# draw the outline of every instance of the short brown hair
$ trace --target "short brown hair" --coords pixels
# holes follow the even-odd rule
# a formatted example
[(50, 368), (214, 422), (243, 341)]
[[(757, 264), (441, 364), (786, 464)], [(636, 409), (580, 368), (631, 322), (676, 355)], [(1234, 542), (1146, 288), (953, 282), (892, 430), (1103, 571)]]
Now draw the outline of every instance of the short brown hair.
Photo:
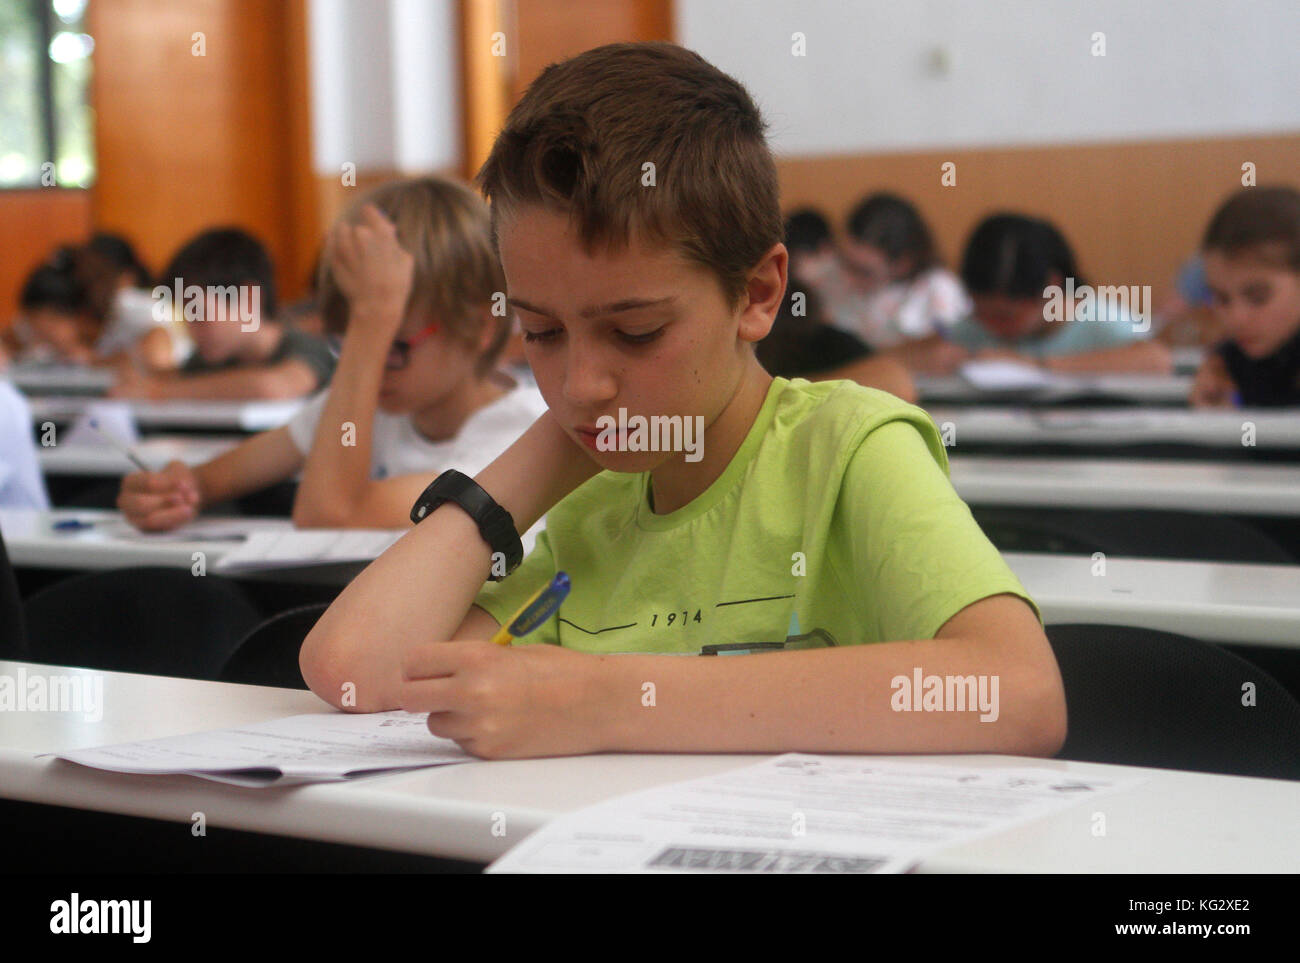
[[(414, 258), (414, 275), (407, 311), (417, 306), (431, 311), (435, 319), (453, 335), (471, 346), (477, 345), (484, 325), (490, 316), (497, 327), (490, 346), (476, 364), (480, 374), (494, 366), (509, 334), (512, 317), (508, 310), (498, 317), (487, 312), (497, 295), (504, 295), (505, 282), (492, 241), (489, 214), (481, 198), (470, 187), (444, 178), (424, 177), (385, 183), (361, 195), (341, 216), (341, 221), (356, 222), (363, 204), (373, 204), (394, 223), (399, 242)], [(348, 302), (334, 279), (328, 259), (322, 256), (319, 279), (320, 310), (325, 329), (335, 334), (345, 329), (348, 319)]]
[(1206, 231), (1202, 245), (1203, 250), (1220, 252), (1232, 259), (1242, 255), (1253, 256), (1273, 265), (1300, 273), (1300, 193), (1289, 186), (1244, 188), (1230, 197), (1215, 213)]
[[(634, 233), (676, 249), (688, 259), (714, 271), (732, 308), (743, 298), (748, 274), (783, 235), (777, 177), (761, 113), (743, 86), (693, 52), (670, 43), (610, 43), (545, 68), (511, 112), (477, 178), (491, 204), (493, 231), (520, 206), (533, 203), (571, 216), (586, 249), (623, 247)], [(650, 170), (653, 163), (654, 186), (642, 185)]]

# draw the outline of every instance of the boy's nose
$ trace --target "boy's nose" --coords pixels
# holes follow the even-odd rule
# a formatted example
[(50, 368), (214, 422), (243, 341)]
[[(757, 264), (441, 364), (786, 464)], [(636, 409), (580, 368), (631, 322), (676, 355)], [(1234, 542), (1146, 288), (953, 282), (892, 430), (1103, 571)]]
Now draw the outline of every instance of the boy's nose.
[(609, 401), (617, 394), (617, 382), (612, 372), (602, 359), (600, 350), (593, 346), (586, 346), (576, 343), (578, 339), (572, 339), (566, 361), (564, 395), (574, 406), (588, 406)]

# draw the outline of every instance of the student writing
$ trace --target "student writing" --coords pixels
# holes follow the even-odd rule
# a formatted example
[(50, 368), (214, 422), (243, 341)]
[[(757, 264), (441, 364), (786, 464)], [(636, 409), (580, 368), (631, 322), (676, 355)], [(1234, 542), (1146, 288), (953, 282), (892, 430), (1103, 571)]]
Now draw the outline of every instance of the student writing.
[(493, 313), (494, 294), (505, 288), (483, 203), (470, 189), (443, 179), (423, 178), (381, 186), (357, 201), (333, 231), (321, 282), (323, 315), (330, 330), (345, 330), (337, 371), (329, 392), (316, 398), (285, 427), (264, 433), (193, 471), (178, 461), (155, 473), (137, 473), (125, 477), (118, 504), (131, 522), (144, 530), (170, 529), (191, 519), (203, 507), (302, 474), (292, 514), (299, 526), (400, 527), (407, 525), (411, 504), (438, 470), (460, 464), (476, 471), (497, 455), (545, 409), (539, 393), (497, 372), (495, 363), (511, 319)]
[[(415, 529), (360, 574), (328, 609), (304, 643), (299, 664), (311, 689), (337, 706), (354, 691), (353, 712), (403, 707), (429, 713), (429, 729), (487, 757), (614, 751), (992, 751), (1052, 754), (1064, 739), (1065, 707), (1059, 674), (1033, 605), (948, 483), (942, 442), (926, 414), (888, 394), (842, 381), (813, 384), (771, 377), (752, 350), (772, 326), (787, 284), (776, 176), (760, 113), (743, 87), (690, 51), (668, 44), (614, 44), (546, 68), (512, 112), (479, 176), (489, 198), (511, 300), (519, 312), (531, 366), (550, 409), (475, 479), (442, 476), (423, 497), (432, 507)], [(918, 667), (935, 674), (997, 674), (1002, 713), (990, 724), (963, 712), (895, 713), (889, 679)], [(702, 457), (600, 446), (600, 424), (622, 407), (641, 417), (699, 417), (707, 428)], [(574, 586), (556, 618), (510, 649), (488, 641), (524, 600), (563, 570)], [(522, 566), (485, 588), (495, 553), (516, 557), (513, 535), (495, 526), (505, 511), (521, 531), (549, 510), (547, 528)], [(665, 654), (696, 655), (721, 644), (783, 649), (744, 657), (664, 658)], [(657, 164), (658, 187), (644, 190), (635, 175), (648, 160)]]

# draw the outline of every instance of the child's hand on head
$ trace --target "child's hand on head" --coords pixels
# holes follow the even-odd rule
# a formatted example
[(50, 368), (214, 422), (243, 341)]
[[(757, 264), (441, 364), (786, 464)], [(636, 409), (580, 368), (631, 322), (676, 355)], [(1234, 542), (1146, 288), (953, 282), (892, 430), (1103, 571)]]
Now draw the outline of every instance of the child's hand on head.
[(193, 519), (198, 513), (201, 501), (198, 480), (192, 470), (182, 462), (174, 461), (158, 472), (134, 472), (124, 477), (116, 505), (132, 525), (142, 531), (163, 531), (172, 529)]
[(339, 223), (328, 237), (326, 255), (337, 283), (354, 313), (363, 306), (377, 317), (390, 321), (394, 330), (401, 325), (413, 282), (414, 258), (402, 246), (398, 240), (395, 226), (375, 206), (367, 204), (362, 209), (357, 223)]

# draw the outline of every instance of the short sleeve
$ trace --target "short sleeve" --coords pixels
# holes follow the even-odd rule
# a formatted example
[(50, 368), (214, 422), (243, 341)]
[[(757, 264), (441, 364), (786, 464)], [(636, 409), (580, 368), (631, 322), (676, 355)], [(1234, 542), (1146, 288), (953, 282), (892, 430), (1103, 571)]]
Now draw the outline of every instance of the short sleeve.
[[(543, 529), (537, 536), (534, 548), (515, 570), (499, 582), (488, 582), (480, 591), (474, 603), (485, 610), (502, 625), (507, 624), (534, 593), (551, 581), (555, 574), (555, 563), (550, 544), (549, 532)], [(551, 618), (529, 635), (515, 641), (516, 645), (541, 643), (559, 645), (558, 615)]]
[(320, 418), (328, 398), (328, 391), (323, 391), (311, 399), (292, 417), (286, 425), (290, 439), (301, 455), (305, 457), (309, 454)]
[(927, 327), (919, 334), (927, 335), (937, 331), (941, 333), (954, 327), (957, 323), (970, 314), (971, 302), (958, 278), (946, 270), (938, 269), (931, 272), (926, 279), (927, 309)]
[(916, 427), (904, 421), (891, 421), (870, 432), (850, 461), (835, 513), (850, 544), (846, 554), (852, 561), (851, 589), (862, 592), (875, 623), (876, 636), (882, 640), (930, 639), (955, 614), (970, 604), (993, 595), (1010, 593), (1024, 598), (1037, 611), (1037, 607), (954, 490), (944, 470)]

